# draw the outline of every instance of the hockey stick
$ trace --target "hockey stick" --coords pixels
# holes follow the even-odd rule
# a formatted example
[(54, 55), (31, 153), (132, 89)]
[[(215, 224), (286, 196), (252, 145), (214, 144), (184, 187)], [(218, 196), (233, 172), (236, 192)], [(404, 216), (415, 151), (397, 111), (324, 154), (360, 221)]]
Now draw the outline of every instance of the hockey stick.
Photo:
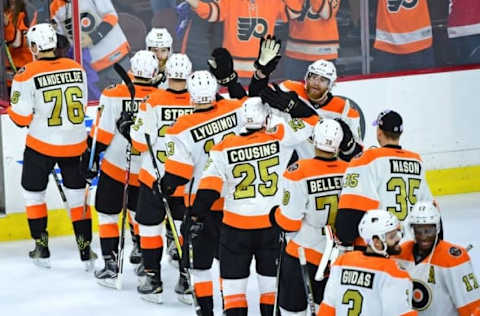
[[(157, 188), (161, 195), (164, 204), (168, 222), (171, 228), (174, 240), (179, 256), (181, 262), (183, 255), (182, 249), (180, 243), (177, 230), (174, 222), (172, 214), (165, 196), (162, 191), (160, 183), (161, 178), (158, 166), (153, 150), (149, 133), (145, 133), (145, 136), (148, 149), (152, 162), (157, 180), (156, 182)], [(186, 269), (187, 277), (192, 293), (192, 298), (196, 314), (196, 315), (201, 316), (201, 308), (196, 297), (191, 280), (192, 280), (191, 275), (189, 269)], [(193, 184), (193, 177), (192, 182)]]
[[(326, 239), (325, 249), (324, 251), (320, 262), (316, 273), (315, 278), (316, 281), (320, 281), (324, 279), (324, 274), (329, 262), (331, 261), (334, 245), (334, 239), (332, 230), (330, 226), (331, 225), (327, 225), (323, 227)], [(337, 254), (338, 256), (338, 252), (334, 252)]]
[[(188, 246), (189, 254), (189, 267), (190, 268), (186, 269), (191, 292), (192, 292), (192, 297), (196, 315), (201, 316), (203, 315), (195, 293), (193, 281), (191, 276), (190, 269), (193, 269), (194, 263), (194, 254), (193, 249), (192, 234), (187, 231), (191, 228), (186, 226), (187, 234), (187, 238), (186, 238)], [(191, 204), (191, 193), (194, 181), (194, 177), (192, 177), (189, 188), (188, 205), (187, 212), (186, 216), (190, 217), (192, 205)]]
[(300, 267), (303, 277), (303, 281), (308, 304), (310, 311), (311, 316), (315, 316), (315, 305), (313, 292), (312, 285), (309, 274), (306, 259), (305, 252), (304, 248), (300, 246), (298, 249), (298, 253), (300, 265)]
[[(92, 167), (95, 154), (96, 147), (96, 143), (98, 132), (98, 127), (101, 114), (101, 109), (103, 108), (99, 105), (97, 108), (97, 113), (96, 115), (94, 135), (93, 137), (91, 151), (89, 159), (88, 170), (91, 170)], [(88, 181), (85, 189), (84, 198), (82, 217), (83, 218), (85, 218), (87, 213), (89, 192), (91, 184)]]
[(280, 315), (279, 310), (278, 304), (279, 290), (279, 282), (281, 266), (283, 256), (283, 252), (285, 247), (286, 240), (285, 242), (285, 235), (283, 231), (282, 231), (279, 236), (280, 240), (280, 251), (278, 260), (278, 264), (276, 274), (276, 283), (275, 285), (276, 293), (274, 302), (273, 315), (274, 316)]
[[(124, 254), (125, 242), (125, 229), (127, 213), (128, 195), (128, 187), (130, 178), (131, 158), (131, 143), (127, 141), (126, 154), (127, 164), (126, 177), (123, 190), (122, 209), (121, 213), (122, 215), (121, 226), (121, 230), (117, 260), (118, 271), (116, 283), (116, 287), (119, 291), (122, 289), (123, 275)], [(114, 69), (124, 82), (128, 88), (132, 105), (135, 98), (135, 88), (130, 78), (124, 69), (117, 63), (114, 64)]]
[(64, 208), (68, 211), (71, 209), (69, 208), (66, 196), (62, 187), (62, 185), (58, 176), (55, 170), (55, 165), (51, 171), (51, 175), (52, 175), (54, 179), (60, 195)]
[(3, 44), (5, 48), (7, 58), (10, 65), (14, 73), (17, 73), (17, 69), (13, 61), (13, 59), (10, 51), (6, 42), (4, 41), (3, 40)]

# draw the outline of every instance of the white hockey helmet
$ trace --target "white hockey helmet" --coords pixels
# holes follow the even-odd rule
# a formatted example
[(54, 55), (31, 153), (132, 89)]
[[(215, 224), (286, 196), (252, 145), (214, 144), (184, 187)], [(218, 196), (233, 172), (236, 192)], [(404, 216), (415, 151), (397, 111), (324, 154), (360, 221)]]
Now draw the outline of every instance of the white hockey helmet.
[(132, 72), (135, 77), (139, 77), (148, 79), (152, 79), (158, 74), (159, 68), (159, 64), (158, 59), (154, 53), (146, 50), (141, 50), (136, 52), (134, 56), (130, 59), (131, 69)]
[(180, 79), (187, 80), (188, 76), (192, 73), (192, 64), (188, 56), (184, 54), (176, 53), (177, 54), (172, 54), (169, 58), (166, 63), (165, 69), (166, 77), (169, 79)]
[[(360, 236), (364, 239), (365, 243), (371, 247), (373, 251), (379, 254), (384, 256), (388, 256), (387, 251), (386, 234), (392, 231), (396, 230), (401, 229), (401, 225), (396, 216), (389, 212), (381, 209), (374, 210), (370, 210), (365, 213), (360, 222), (358, 228)], [(375, 236), (379, 238), (383, 245), (383, 250), (377, 249), (373, 244), (373, 239)]]
[(187, 78), (187, 88), (190, 95), (191, 101), (195, 104), (204, 104), (211, 103), (215, 102), (218, 85), (216, 79), (209, 71), (203, 70), (194, 72)]
[(56, 32), (53, 26), (49, 23), (41, 23), (30, 27), (27, 33), (27, 38), (30, 49), (33, 43), (38, 47), (38, 51), (43, 51), (52, 49), (56, 48), (57, 44), (57, 37)]
[(152, 28), (148, 34), (147, 35), (145, 40), (147, 49), (151, 47), (158, 48), (167, 48), (171, 49), (173, 42), (173, 41), (172, 37), (166, 28)]
[(244, 101), (242, 106), (244, 118), (244, 127), (248, 129), (260, 129), (267, 126), (267, 122), (270, 115), (269, 107), (264, 105), (260, 97), (251, 97)]
[(343, 138), (343, 132), (340, 124), (336, 121), (332, 119), (321, 119), (315, 126), (313, 130), (313, 141), (315, 148), (327, 152), (333, 153), (337, 153), (339, 149), (339, 146)]
[(316, 61), (309, 65), (307, 71), (305, 75), (305, 82), (307, 82), (307, 80), (310, 74), (315, 74), (328, 79), (329, 81), (328, 90), (330, 91), (333, 87), (337, 79), (337, 74), (335, 66), (332, 62), (325, 60), (321, 59)]
[(413, 225), (418, 224), (432, 224), (436, 226), (436, 233), (438, 234), (441, 229), (441, 216), (439, 211), (434, 205), (433, 201), (418, 201), (413, 207), (407, 219), (409, 227), (411, 230), (412, 234), (414, 234)]

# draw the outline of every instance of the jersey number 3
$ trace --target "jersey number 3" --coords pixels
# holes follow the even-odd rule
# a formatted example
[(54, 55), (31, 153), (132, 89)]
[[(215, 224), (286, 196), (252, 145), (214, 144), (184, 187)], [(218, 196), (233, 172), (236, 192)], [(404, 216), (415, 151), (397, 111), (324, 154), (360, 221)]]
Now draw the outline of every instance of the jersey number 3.
[(65, 100), (67, 111), (67, 116), (69, 121), (73, 124), (82, 124), (84, 121), (84, 111), (83, 104), (77, 100), (83, 98), (83, 92), (79, 87), (75, 86), (71, 86), (66, 89), (64, 93), (63, 93), (61, 88), (43, 91), (44, 103), (54, 102), (54, 106), (51, 114), (48, 120), (48, 126), (59, 126), (63, 124), (61, 115), (64, 101)]
[(346, 315), (351, 316), (358, 316), (360, 315), (362, 311), (363, 301), (363, 297), (359, 291), (357, 290), (352, 290), (350, 289), (346, 291), (345, 292), (342, 299), (342, 304), (349, 305), (348, 314)]

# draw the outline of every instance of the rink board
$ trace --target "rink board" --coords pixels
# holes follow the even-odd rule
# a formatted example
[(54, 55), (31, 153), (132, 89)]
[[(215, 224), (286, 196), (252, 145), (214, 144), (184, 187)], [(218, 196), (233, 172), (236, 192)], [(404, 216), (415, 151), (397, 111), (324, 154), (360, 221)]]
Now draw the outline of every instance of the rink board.
[[(404, 119), (404, 133), (400, 141), (407, 149), (419, 152), (423, 158), (427, 171), (427, 181), (433, 194), (437, 196), (480, 191), (480, 128), (478, 122), (480, 111), (476, 95), (475, 83), (480, 81), (480, 69), (449, 72), (341, 82), (334, 87), (333, 93), (346, 96), (353, 100), (361, 107), (366, 123), (365, 146), (377, 145), (375, 129), (371, 125), (379, 112), (387, 108), (398, 111)], [(28, 230), (20, 182), (24, 148), (27, 129), (21, 129), (14, 125), (6, 115), (1, 115), (1, 131), (3, 146), (3, 152), (6, 208), (7, 216), (0, 219), (0, 241), (29, 238)], [(50, 181), (47, 190), (47, 201), (49, 210), (49, 232), (53, 235), (63, 235), (72, 233), (69, 215), (63, 208), (61, 200), (54, 182)], [(93, 123), (96, 107), (88, 107), (86, 122), (88, 128)], [(90, 201), (94, 201), (95, 185), (92, 185)]]

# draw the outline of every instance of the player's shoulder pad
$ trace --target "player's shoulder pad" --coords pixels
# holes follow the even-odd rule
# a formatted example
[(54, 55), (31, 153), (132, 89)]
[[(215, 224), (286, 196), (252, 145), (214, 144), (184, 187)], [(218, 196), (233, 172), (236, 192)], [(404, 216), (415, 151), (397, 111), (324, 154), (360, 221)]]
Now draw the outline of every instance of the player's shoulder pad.
[(121, 90), (122, 84), (118, 84), (118, 83), (116, 84), (112, 84), (107, 87), (102, 91), (102, 95), (109, 97), (119, 97), (121, 94)]
[(294, 181), (298, 181), (302, 179), (303, 179), (304, 175), (302, 165), (303, 167), (302, 161), (298, 161), (289, 165), (285, 171), (283, 175), (285, 178)]
[(441, 240), (436, 247), (436, 250), (432, 259), (432, 264), (444, 267), (454, 267), (464, 263), (470, 261), (470, 258), (465, 248), (443, 240)]

